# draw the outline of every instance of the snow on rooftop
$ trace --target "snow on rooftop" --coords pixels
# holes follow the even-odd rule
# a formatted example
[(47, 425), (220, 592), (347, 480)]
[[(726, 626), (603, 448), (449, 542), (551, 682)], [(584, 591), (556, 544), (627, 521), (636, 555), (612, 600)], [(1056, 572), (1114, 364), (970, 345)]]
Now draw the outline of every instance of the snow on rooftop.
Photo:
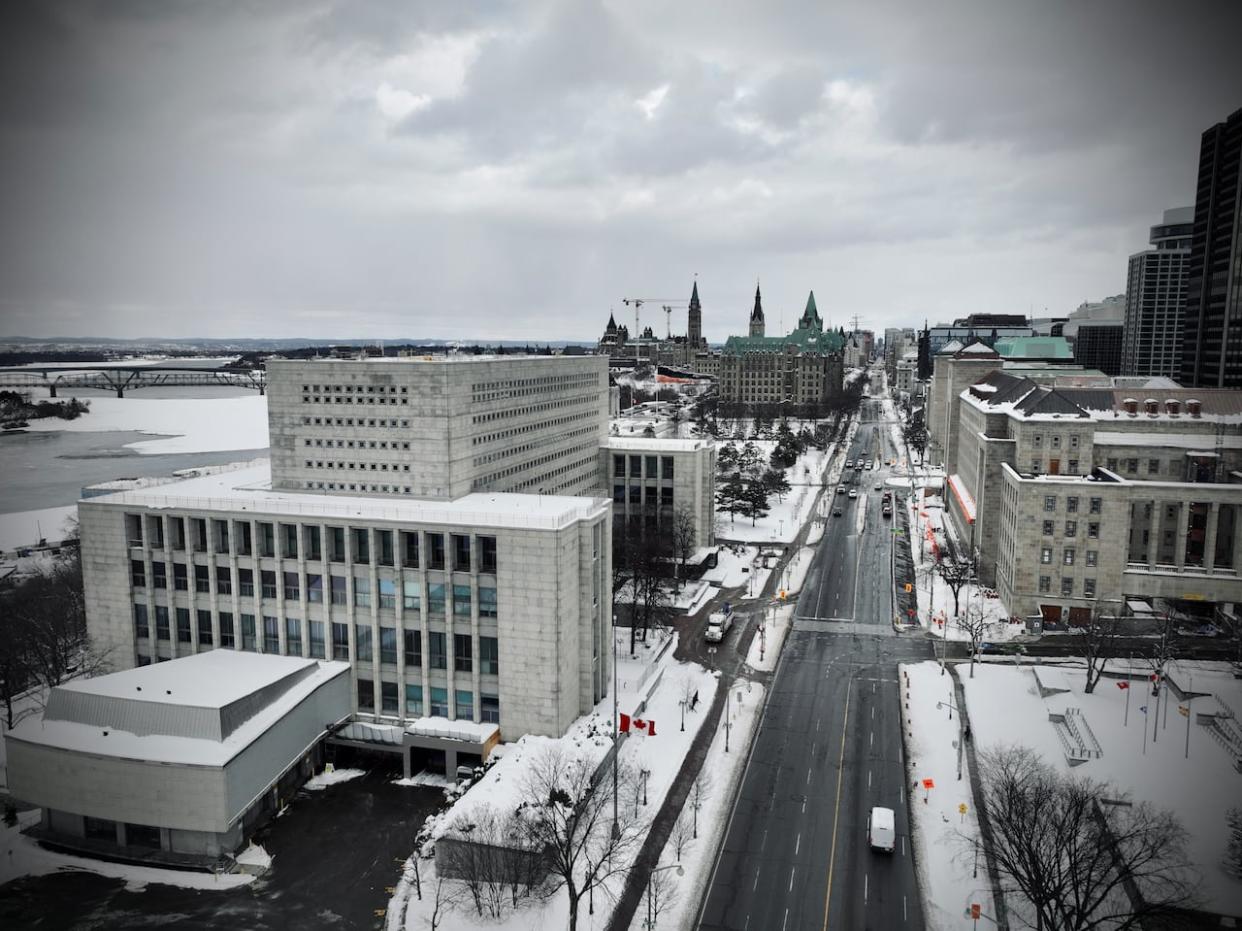
[(317, 660), (217, 649), (180, 658), (175, 662), (157, 663), (87, 679), (72, 680), (59, 686), (62, 690), (107, 697), (128, 698), (164, 704), (214, 708), (221, 708), (247, 695), (260, 690), (304, 668), (317, 665)]
[(156, 508), (180, 508), (255, 512), (260, 514), (350, 518), (422, 523), (467, 524), (477, 527), (559, 529), (595, 515), (608, 506), (603, 499), (558, 495), (541, 495), (493, 492), (476, 492), (448, 502), (399, 497), (370, 497), (272, 490), (269, 460), (259, 460), (256, 464), (234, 471), (203, 475), (149, 489), (139, 488), (88, 499), (90, 504), (111, 504)]
[(620, 437), (608, 436), (601, 444), (604, 448), (624, 450), (639, 450), (652, 452), (667, 451), (686, 452), (700, 450), (709, 446), (711, 441), (704, 439), (691, 439), (636, 437)]
[(1095, 434), (1094, 445), (1129, 446), (1157, 448), (1170, 447), (1198, 450), (1214, 450), (1219, 442), (1222, 447), (1232, 449), (1242, 449), (1242, 435), (1232, 434), (1218, 436), (1213, 433), (1187, 434), (1177, 433), (1158, 433), (1118, 432), (1102, 430)]
[(498, 725), (489, 723), (476, 723), (468, 721), (450, 720), (443, 717), (426, 717), (415, 721), (405, 727), (408, 733), (419, 736), (453, 739), (477, 743), (484, 743), (493, 737), (499, 730)]

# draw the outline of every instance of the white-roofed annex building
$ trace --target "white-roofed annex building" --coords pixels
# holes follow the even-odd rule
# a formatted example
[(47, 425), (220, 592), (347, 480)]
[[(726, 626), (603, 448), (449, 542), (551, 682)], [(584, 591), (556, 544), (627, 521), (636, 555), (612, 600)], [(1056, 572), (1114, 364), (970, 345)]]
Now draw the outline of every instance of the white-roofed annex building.
[(213, 863), (234, 854), (319, 763), (323, 740), (352, 713), (349, 667), (346, 663), (215, 650), (169, 662), (66, 683), (51, 689), (43, 714), (28, 717), (6, 736), (9, 792), (43, 809), (37, 836), (62, 846), (162, 863)]
[[(122, 666), (155, 663), (216, 648), (350, 663), (352, 719), (332, 739), (404, 754), (406, 772), (421, 760), (446, 770), (484, 758), (496, 742), (531, 734), (558, 736), (604, 697), (610, 684), (612, 502), (600, 493), (610, 483), (612, 463), (600, 450), (607, 438), (608, 383), (605, 357), (525, 357), (275, 361), (267, 368), (271, 458), (234, 468), (209, 468), (164, 483), (140, 482), (80, 501), (83, 573), (91, 637)], [(702, 442), (670, 445), (679, 489), (696, 492), (710, 539), (711, 494), (689, 480), (713, 475), (713, 448)]]

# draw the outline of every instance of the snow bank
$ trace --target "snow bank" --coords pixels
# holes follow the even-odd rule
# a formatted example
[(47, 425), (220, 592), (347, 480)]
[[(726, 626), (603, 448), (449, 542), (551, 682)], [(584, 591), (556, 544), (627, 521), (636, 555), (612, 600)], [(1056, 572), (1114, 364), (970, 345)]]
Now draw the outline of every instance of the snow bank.
[(66, 523), (77, 518), (77, 506), (77, 504), (29, 511), (0, 514), (0, 552), (7, 552), (21, 548), (37, 545), (40, 539), (45, 539), (54, 544), (64, 539), (66, 535)]
[(334, 785), (352, 780), (365, 775), (366, 771), (358, 769), (336, 769), (330, 772), (326, 771), (311, 778), (303, 785), (307, 790), (320, 791)]
[(754, 546), (744, 546), (735, 551), (728, 547), (720, 547), (717, 566), (703, 573), (701, 579), (714, 583), (722, 588), (731, 588), (746, 585), (759, 549)]

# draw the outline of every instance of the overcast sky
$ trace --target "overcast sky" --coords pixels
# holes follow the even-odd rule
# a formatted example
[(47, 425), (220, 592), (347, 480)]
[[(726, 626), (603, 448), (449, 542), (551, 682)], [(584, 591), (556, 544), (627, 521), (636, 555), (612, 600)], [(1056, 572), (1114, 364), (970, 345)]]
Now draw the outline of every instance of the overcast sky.
[[(1079, 302), (1125, 291), (1126, 256), (1142, 248), (1163, 208), (1192, 203), (1200, 133), (1242, 105), (1242, 2), (868, 0), (864, 2), (695, 0), (223, 3), (160, 0), (71, 4), (34, 0), (0, 7), (0, 335), (398, 337), (596, 339), (611, 310), (633, 326), (622, 297), (686, 299), (697, 273), (709, 339), (744, 331), (756, 281), (761, 279), (770, 331), (794, 323), (811, 288), (826, 320), (879, 329), (977, 312), (1069, 313)], [(656, 301), (642, 321), (665, 329)], [(676, 309), (672, 331), (685, 332), (685, 310)]]

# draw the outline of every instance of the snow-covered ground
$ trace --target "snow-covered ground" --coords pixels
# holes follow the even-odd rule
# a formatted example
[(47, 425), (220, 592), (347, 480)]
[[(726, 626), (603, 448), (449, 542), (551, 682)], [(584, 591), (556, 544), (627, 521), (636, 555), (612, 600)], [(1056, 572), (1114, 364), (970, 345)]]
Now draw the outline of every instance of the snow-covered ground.
[[(950, 721), (948, 708), (936, 704), (954, 702), (952, 676), (935, 662), (901, 665), (899, 669), (903, 722), (906, 733), (907, 791), (912, 794), (908, 804), (912, 816), (914, 853), (926, 920), (930, 929), (963, 928), (962, 913), (972, 903), (979, 903), (985, 916), (996, 914), (981, 853), (976, 877), (971, 843), (961, 837), (975, 838), (977, 830), (967, 759), (963, 756), (961, 782), (957, 778), (957, 751), (954, 745), (960, 738), (961, 719), (955, 710)], [(923, 779), (933, 780), (933, 789), (923, 788)], [(904, 798), (891, 800), (892, 808), (904, 803)], [(959, 808), (966, 805), (965, 815)]]
[(20, 828), (39, 822), (40, 814), (38, 809), (21, 813), (17, 826), (0, 828), (0, 848), (4, 855), (0, 857), (0, 886), (18, 877), (43, 875), (66, 871), (80, 871), (125, 880), (129, 891), (139, 891), (149, 884), (161, 884), (196, 890), (227, 890), (253, 882), (254, 877), (243, 873), (221, 874), (157, 868), (115, 863), (70, 855), (44, 849), (32, 839), (20, 834)]
[(267, 398), (254, 393), (242, 397), (157, 399), (136, 397), (117, 398), (95, 397), (90, 399), (90, 411), (73, 420), (46, 418), (30, 421), (31, 431), (134, 431), (154, 435), (160, 438), (130, 443), (128, 447), (142, 454), (189, 453), (215, 451), (266, 449), (268, 444)]
[[(642, 717), (657, 724), (655, 737), (630, 737), (621, 748), (621, 760), (648, 773), (646, 806), (639, 805), (641, 817), (651, 817), (659, 808), (713, 700), (718, 683), (717, 675), (696, 664), (676, 662), (671, 648), (664, 653), (660, 681), (650, 697)], [(504, 756), (446, 812), (435, 819), (432, 836), (484, 805), (502, 811), (522, 802), (521, 785), (524, 766), (540, 749), (557, 743), (565, 750), (592, 760), (602, 759), (608, 747), (612, 726), (612, 700), (610, 696), (573, 724), (564, 737), (558, 739), (528, 736), (505, 748)], [(409, 863), (386, 912), (389, 930), (425, 931), (434, 902), (428, 891), (436, 887), (434, 860), (426, 859), (418, 863), (424, 895), (421, 901), (414, 896), (412, 867)], [(505, 921), (505, 928), (534, 929), (562, 928), (567, 925), (568, 901), (563, 889), (546, 900), (529, 901)], [(440, 931), (471, 931), (497, 927), (494, 921), (480, 917), (465, 898), (440, 918)], [(589, 916), (585, 900), (580, 904), (579, 927), (585, 930), (605, 928), (609, 917), (611, 896), (619, 892), (624, 880), (619, 875), (607, 890), (597, 892), (595, 914)], [(656, 677), (623, 679), (618, 699), (621, 710), (632, 710)], [(680, 730), (683, 697), (698, 692), (699, 710), (685, 712), (685, 731)]]
[(733, 547), (723, 546), (719, 549), (717, 566), (704, 572), (701, 578), (724, 588), (738, 587), (747, 583), (758, 553), (758, 548), (754, 546)]
[(39, 539), (45, 539), (52, 543), (58, 543), (66, 538), (66, 524), (77, 517), (77, 504), (29, 511), (0, 514), (0, 553), (34, 545)]
[(746, 662), (751, 669), (763, 672), (770, 672), (775, 670), (784, 641), (792, 622), (795, 605), (791, 603), (784, 605), (772, 605), (766, 610), (751, 642)]
[[(1229, 835), (1225, 814), (1242, 796), (1242, 776), (1235, 771), (1228, 753), (1195, 719), (1196, 714), (1218, 709), (1217, 698), (1236, 712), (1242, 711), (1242, 681), (1233, 678), (1227, 664), (1174, 662), (1168, 676), (1183, 689), (1212, 694), (1190, 702), (1188, 715), (1181, 715), (1171, 689), (1165, 689), (1158, 708), (1146, 681), (1138, 678), (1130, 689), (1118, 689), (1116, 680), (1103, 678), (1092, 694), (1084, 694), (1085, 670), (1079, 666), (1037, 667), (1001, 664), (977, 666), (973, 680), (961, 669), (976, 749), (1019, 743), (1030, 747), (1064, 773), (1072, 771), (1048, 714), (1072, 707), (1080, 709), (1103, 754), (1071, 768), (1074, 775), (1110, 782), (1137, 800), (1145, 800), (1175, 813), (1188, 833), (1188, 858), (1202, 882), (1201, 893), (1208, 909), (1231, 915), (1242, 914), (1242, 880), (1228, 876), (1222, 866)], [(1051, 681), (1064, 683), (1071, 690), (1041, 699), (1034, 669), (1052, 669)], [(1135, 667), (1136, 677), (1147, 670)]]
[(310, 778), (304, 785), (305, 790), (319, 791), (334, 785), (349, 781), (365, 775), (365, 771), (360, 769), (335, 769), (318, 774)]
[[(718, 534), (722, 539), (752, 542), (792, 542), (811, 514), (817, 494), (834, 447), (830, 445), (825, 451), (810, 446), (784, 474), (792, 489), (780, 501), (774, 495), (769, 499), (769, 514), (754, 521), (739, 514), (734, 517), (723, 511), (718, 512)], [(777, 443), (773, 440), (734, 441), (722, 440), (721, 445), (731, 443), (740, 449), (747, 442), (752, 442), (762, 453), (766, 464)]]

